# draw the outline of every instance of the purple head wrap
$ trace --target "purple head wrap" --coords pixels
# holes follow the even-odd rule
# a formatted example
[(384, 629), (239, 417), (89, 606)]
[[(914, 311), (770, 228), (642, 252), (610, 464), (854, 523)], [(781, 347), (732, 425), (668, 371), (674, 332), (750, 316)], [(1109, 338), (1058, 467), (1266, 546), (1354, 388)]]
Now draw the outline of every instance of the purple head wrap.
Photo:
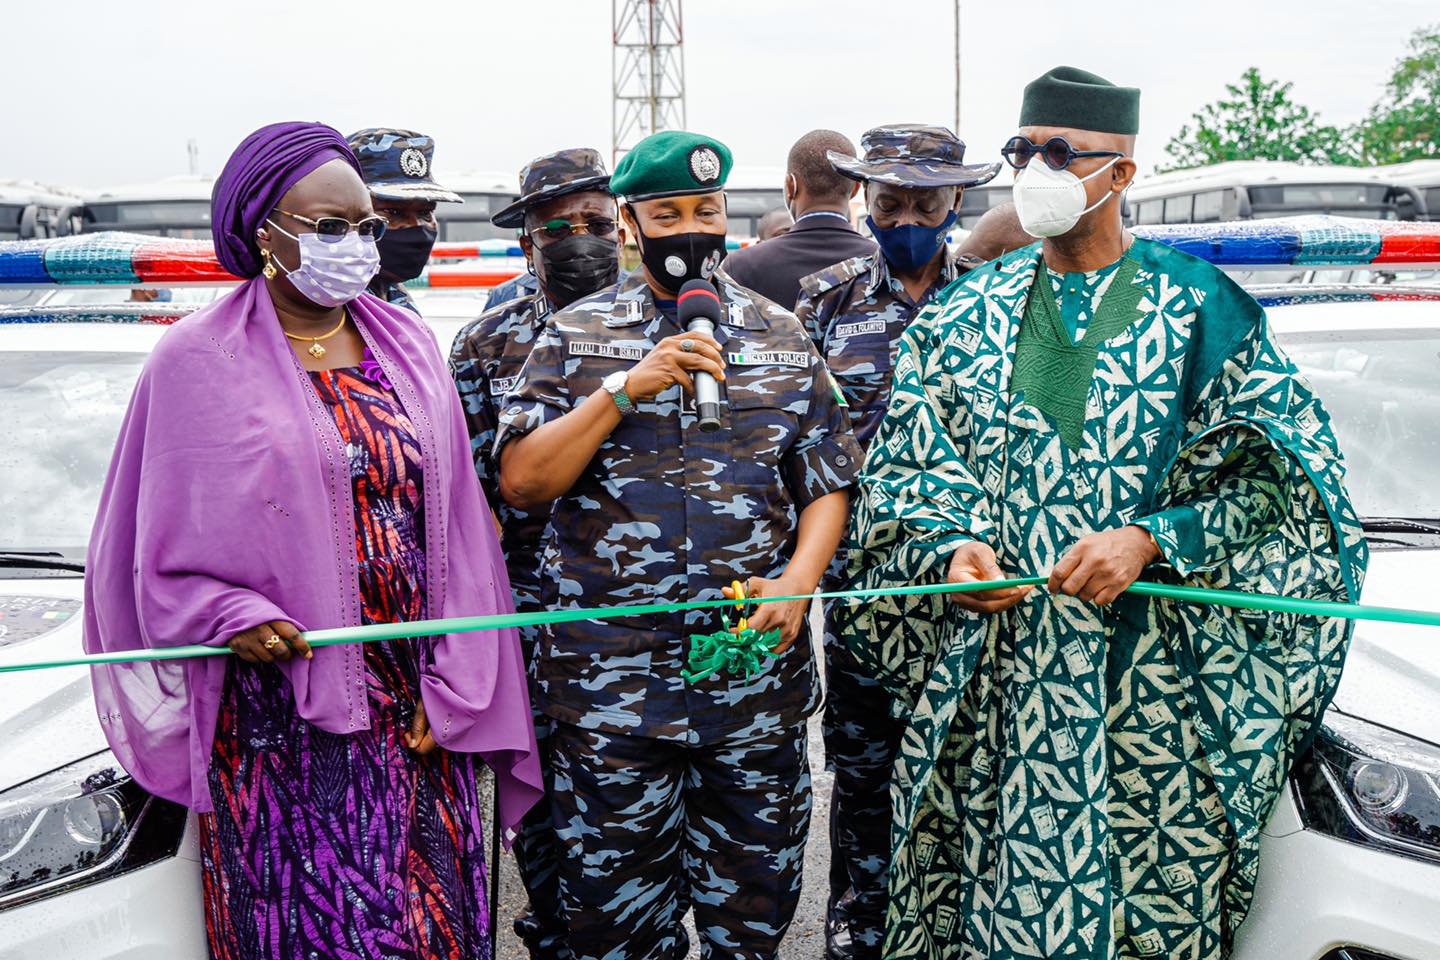
[(288, 190), (314, 169), (334, 159), (345, 159), (359, 174), (359, 163), (345, 139), (337, 130), (325, 124), (309, 122), (281, 122), (262, 127), (245, 138), (231, 155), (212, 190), (212, 235), (217, 258), (230, 273), (243, 277), (253, 277), (260, 273), (261, 259), (254, 235)]

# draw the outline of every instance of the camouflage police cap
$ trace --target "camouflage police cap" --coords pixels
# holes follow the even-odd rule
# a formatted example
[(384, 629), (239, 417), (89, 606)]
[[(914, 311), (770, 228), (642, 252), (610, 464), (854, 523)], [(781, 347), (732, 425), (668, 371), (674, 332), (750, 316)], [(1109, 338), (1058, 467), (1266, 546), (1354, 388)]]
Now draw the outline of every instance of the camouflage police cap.
[(732, 155), (729, 149), (717, 140), (687, 131), (668, 130), (653, 134), (640, 142), (621, 159), (611, 182), (613, 193), (632, 201), (708, 193), (723, 189), (732, 165)]
[(965, 143), (945, 127), (911, 124), (897, 124), (877, 127), (867, 131), (862, 138), (863, 160), (835, 151), (826, 152), (832, 167), (843, 176), (856, 181), (876, 181), (912, 188), (967, 187), (983, 184), (994, 178), (1002, 167), (1000, 163), (964, 164)]
[(372, 194), (379, 199), (451, 202), (464, 202), (459, 195), (437, 184), (430, 175), (435, 144), (432, 138), (410, 131), (388, 128), (367, 128), (351, 134), (347, 141), (359, 160), (363, 177)]
[(561, 196), (584, 191), (598, 191), (609, 193), (611, 179), (597, 150), (586, 148), (574, 148), (559, 151), (533, 160), (520, 171), (520, 198), (491, 217), (493, 225), (505, 228), (522, 228), (526, 210), (533, 206)]

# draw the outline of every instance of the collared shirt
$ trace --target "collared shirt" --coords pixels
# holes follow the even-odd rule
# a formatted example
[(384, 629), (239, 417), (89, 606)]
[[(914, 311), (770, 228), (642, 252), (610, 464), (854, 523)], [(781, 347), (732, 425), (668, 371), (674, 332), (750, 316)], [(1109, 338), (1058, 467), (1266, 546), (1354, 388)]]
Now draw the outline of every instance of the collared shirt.
[(539, 570), (544, 535), (549, 515), (548, 507), (528, 512), (509, 505), (498, 492), (499, 464), (493, 455), (501, 401), (513, 386), (550, 313), (547, 300), (540, 292), (508, 302), (486, 312), (458, 332), (451, 348), (450, 366), (462, 403), (470, 437), (475, 468), (488, 501), (501, 523), (501, 544), (518, 608), (539, 609)]
[[(776, 576), (784, 570), (796, 545), (798, 515), (811, 501), (850, 486), (859, 472), (860, 456), (827, 369), (792, 314), (734, 284), (723, 272), (716, 275), (723, 317), (714, 334), (728, 357), (721, 428), (709, 433), (699, 431), (692, 398), (676, 385), (643, 402), (616, 426), (570, 491), (554, 503), (542, 574), (544, 604), (553, 608), (716, 599), (733, 580)], [(690, 742), (744, 728), (765, 717), (796, 723), (817, 706), (819, 694), (808, 635), (749, 679), (720, 674), (690, 686), (681, 678), (692, 634), (715, 632), (721, 625), (716, 611), (697, 610), (671, 614), (545, 626), (538, 664), (541, 708), (556, 719), (588, 728)], [(683, 331), (659, 311), (643, 275), (639, 273), (550, 317), (502, 411), (496, 449), (579, 406), (600, 387), (606, 375), (632, 367), (663, 339)]]
[(957, 256), (947, 249), (938, 280), (915, 302), (899, 280), (892, 276), (880, 252), (847, 260), (803, 278), (796, 315), (834, 375), (848, 403), (852, 428), (862, 448), (867, 447), (884, 415), (889, 396), (891, 369), (901, 335), (919, 310), (933, 299), (937, 292), (980, 261)]

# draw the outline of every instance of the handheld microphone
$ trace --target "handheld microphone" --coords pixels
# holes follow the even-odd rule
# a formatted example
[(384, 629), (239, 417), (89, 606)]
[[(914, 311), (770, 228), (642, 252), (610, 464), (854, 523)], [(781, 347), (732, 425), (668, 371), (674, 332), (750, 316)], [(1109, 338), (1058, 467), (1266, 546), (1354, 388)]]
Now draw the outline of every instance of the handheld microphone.
[[(687, 332), (713, 335), (722, 314), (721, 303), (713, 286), (704, 279), (695, 279), (683, 284), (677, 300), (678, 322)], [(699, 429), (704, 432), (712, 432), (720, 428), (718, 383), (709, 372), (693, 371), (692, 376), (695, 388), (695, 398)]]

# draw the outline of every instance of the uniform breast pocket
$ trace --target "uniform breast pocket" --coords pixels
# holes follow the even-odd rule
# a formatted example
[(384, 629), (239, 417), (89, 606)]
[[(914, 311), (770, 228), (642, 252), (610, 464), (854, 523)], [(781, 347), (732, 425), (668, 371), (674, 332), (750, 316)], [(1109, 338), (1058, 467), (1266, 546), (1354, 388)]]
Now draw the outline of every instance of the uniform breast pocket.
[(784, 394), (757, 391), (735, 383), (727, 390), (731, 433), (731, 451), (730, 466), (736, 479), (750, 486), (762, 484), (778, 489), (784, 486), (782, 465), (798, 438), (800, 418), (792, 398)]

